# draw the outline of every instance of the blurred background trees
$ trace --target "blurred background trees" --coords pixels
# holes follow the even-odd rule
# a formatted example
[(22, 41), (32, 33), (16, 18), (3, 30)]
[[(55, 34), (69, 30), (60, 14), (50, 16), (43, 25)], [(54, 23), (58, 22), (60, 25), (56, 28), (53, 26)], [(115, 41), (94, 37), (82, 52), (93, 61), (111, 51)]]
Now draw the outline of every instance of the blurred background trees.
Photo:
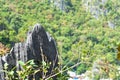
[[(39, 23), (43, 25), (46, 30), (52, 35), (53, 35), (56, 40), (60, 56), (60, 61), (62, 69), (65, 69), (75, 64), (83, 61), (86, 62), (77, 66), (72, 69), (71, 70), (75, 71), (80, 74), (92, 69), (93, 65), (93, 63), (99, 59), (103, 58), (108, 61), (110, 65), (114, 66), (116, 71), (120, 64), (116, 57), (117, 51), (117, 46), (120, 42), (120, 12), (120, 2), (117, 0), (64, 0), (16, 0), (18, 1), (12, 0), (1, 0), (0, 3), (0, 42), (8, 47), (9, 47), (13, 46), (15, 42), (21, 42), (25, 41), (26, 36), (27, 32), (35, 23)], [(114, 72), (115, 75), (114, 75), (113, 79), (117, 78), (117, 76)], [(91, 63), (92, 64), (87, 64), (87, 62)], [(112, 74), (114, 73), (109, 73)]]

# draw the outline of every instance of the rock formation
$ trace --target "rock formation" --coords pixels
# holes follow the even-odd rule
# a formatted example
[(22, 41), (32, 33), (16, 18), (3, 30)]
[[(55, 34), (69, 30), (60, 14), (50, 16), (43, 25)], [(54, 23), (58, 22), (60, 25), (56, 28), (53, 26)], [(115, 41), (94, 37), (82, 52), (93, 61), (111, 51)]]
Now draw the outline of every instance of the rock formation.
[[(48, 62), (51, 62), (50, 67), (48, 70), (47, 75), (48, 75), (52, 74), (52, 70), (56, 67), (58, 66), (58, 53), (56, 48), (56, 44), (54, 40), (50, 35), (50, 34), (45, 31), (43, 27), (39, 24), (36, 24), (33, 29), (34, 30), (29, 31), (29, 32), (27, 36), (27, 40), (25, 42), (21, 43), (16, 43), (12, 49), (11, 49), (10, 53), (5, 55), (5, 56), (0, 57), (0, 80), (5, 80), (5, 74), (6, 73), (2, 72), (4, 64), (6, 63), (8, 64), (8, 68), (9, 70), (13, 68), (14, 67), (16, 67), (16, 71), (19, 70), (21, 70), (21, 66), (19, 65), (18, 61), (21, 61), (26, 62), (30, 60), (34, 60), (35, 64), (37, 64), (38, 65), (41, 61), (42, 63), (42, 56), (43, 58), (42, 54), (43, 54), (45, 58), (46, 57)], [(35, 80), (39, 80), (40, 77), (42, 77), (41, 73), (43, 72), (39, 72), (34, 75), (29, 76), (29, 80), (34, 80), (32, 79), (34, 76)]]

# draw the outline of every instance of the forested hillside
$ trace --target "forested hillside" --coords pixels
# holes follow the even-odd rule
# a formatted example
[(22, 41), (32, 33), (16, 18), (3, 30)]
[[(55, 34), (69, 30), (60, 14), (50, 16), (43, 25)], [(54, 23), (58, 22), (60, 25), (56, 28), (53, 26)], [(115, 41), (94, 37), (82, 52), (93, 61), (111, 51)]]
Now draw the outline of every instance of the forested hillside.
[[(44, 27), (55, 39), (57, 43), (57, 47), (59, 51), (59, 58), (60, 70), (62, 71), (66, 69), (68, 69), (72, 71), (75, 71), (78, 75), (84, 74), (90, 78), (88, 79), (99, 80), (103, 78), (106, 79), (110, 78), (113, 80), (120, 80), (120, 74), (119, 70), (120, 66), (119, 55), (117, 56), (118, 50), (117, 52), (117, 48), (120, 42), (120, 4), (119, 0), (1, 0), (0, 3), (0, 54), (4, 54), (5, 53), (17, 42), (23, 42), (26, 38), (27, 32), (31, 29), (34, 24), (39, 23), (44, 26)], [(60, 76), (59, 80), (65, 80), (68, 78), (66, 72), (68, 71), (66, 71), (62, 73), (62, 77)], [(8, 50), (3, 52), (2, 52), (2, 49)], [(71, 66), (75, 66), (73, 67), (71, 69)], [(4, 47), (6, 48), (1, 48)]]

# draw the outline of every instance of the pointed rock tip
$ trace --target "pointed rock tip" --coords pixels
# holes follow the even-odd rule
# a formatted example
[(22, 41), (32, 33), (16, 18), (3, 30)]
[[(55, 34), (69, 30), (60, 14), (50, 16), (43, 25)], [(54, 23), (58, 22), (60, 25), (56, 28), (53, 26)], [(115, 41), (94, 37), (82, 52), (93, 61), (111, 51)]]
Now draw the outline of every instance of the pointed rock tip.
[(44, 30), (44, 29), (41, 24), (38, 23), (34, 25), (33, 31)]

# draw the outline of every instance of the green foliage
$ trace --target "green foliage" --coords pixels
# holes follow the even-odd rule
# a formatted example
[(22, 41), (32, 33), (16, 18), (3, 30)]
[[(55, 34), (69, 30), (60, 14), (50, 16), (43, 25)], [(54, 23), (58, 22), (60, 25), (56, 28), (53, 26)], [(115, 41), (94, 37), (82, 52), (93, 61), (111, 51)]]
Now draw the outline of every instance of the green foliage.
[(6, 79), (9, 80), (14, 80), (12, 79), (16, 80), (20, 79), (21, 80), (27, 80), (27, 77), (32, 74), (34, 74), (38, 71), (36, 70), (35, 72), (35, 67), (37, 67), (37, 65), (34, 65), (36, 64), (32, 61), (34, 60), (31, 60), (25, 63), (21, 61), (19, 61), (20, 66), (21, 64), (22, 70), (15, 72), (14, 70), (17, 68), (15, 67), (11, 70), (9, 72), (8, 68), (8, 64), (5, 64), (4, 67), (4, 71), (6, 74)]
[[(60, 56), (60, 63), (63, 69), (63, 70), (71, 66), (76, 64), (76, 63), (84, 61), (86, 64), (81, 64), (70, 70), (76, 71), (77, 69), (77, 73), (83, 73), (88, 70), (92, 68), (92, 65), (95, 61), (101, 57), (105, 57), (111, 64), (112, 65), (117, 65), (114, 67), (118, 68), (120, 62), (116, 59), (116, 47), (120, 42), (120, 36), (119, 38), (120, 32), (120, 18), (119, 20), (120, 10), (119, 11), (120, 2), (117, 0), (106, 0), (108, 1), (103, 4), (102, 3), (97, 6), (96, 7), (100, 9), (107, 10), (107, 11), (106, 15), (101, 14), (98, 18), (98, 19), (94, 18), (90, 11), (86, 9), (88, 8), (84, 5), (84, 0), (65, 0), (65, 4), (68, 6), (65, 6), (65, 11), (62, 11), (54, 5), (55, 4), (46, 0), (22, 0), (18, 1), (12, 0), (6, 1), (2, 0), (1, 2), (0, 0), (0, 42), (10, 47), (13, 43), (21, 41), (22, 42), (24, 42), (26, 38), (26, 34), (30, 27), (28, 26), (33, 26), (34, 24), (39, 23), (43, 25), (47, 32), (48, 31), (55, 38), (59, 52)], [(102, 0), (92, 0), (88, 5), (94, 6), (96, 3), (96, 1), (100, 1), (101, 2)], [(114, 23), (116, 25), (113, 29), (109, 27), (108, 23), (109, 21)], [(90, 65), (86, 63), (91, 63)], [(99, 76), (95, 78), (99, 78)]]
[(77, 70), (78, 74), (80, 74), (86, 72), (87, 68), (86, 64), (80, 64), (82, 65), (78, 66)]

